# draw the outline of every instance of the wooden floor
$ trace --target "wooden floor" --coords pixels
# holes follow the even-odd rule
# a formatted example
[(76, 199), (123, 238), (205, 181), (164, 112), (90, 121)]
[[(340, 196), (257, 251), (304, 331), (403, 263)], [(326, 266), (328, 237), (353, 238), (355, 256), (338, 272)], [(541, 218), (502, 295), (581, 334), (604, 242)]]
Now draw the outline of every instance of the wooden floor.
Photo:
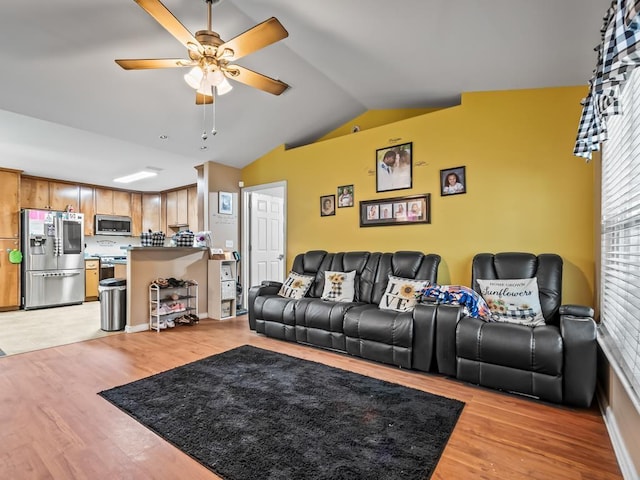
[(622, 479), (602, 418), (597, 409), (579, 410), (556, 406), (463, 384), (451, 379), (389, 367), (348, 356), (263, 337), (248, 330), (246, 317), (227, 321), (202, 320), (199, 325), (163, 331), (118, 335), (0, 358), (0, 479), (214, 479), (218, 477), (147, 429), (96, 394), (100, 391), (245, 344), (249, 344), (330, 365), (464, 401), (466, 405), (432, 479), (509, 479)]

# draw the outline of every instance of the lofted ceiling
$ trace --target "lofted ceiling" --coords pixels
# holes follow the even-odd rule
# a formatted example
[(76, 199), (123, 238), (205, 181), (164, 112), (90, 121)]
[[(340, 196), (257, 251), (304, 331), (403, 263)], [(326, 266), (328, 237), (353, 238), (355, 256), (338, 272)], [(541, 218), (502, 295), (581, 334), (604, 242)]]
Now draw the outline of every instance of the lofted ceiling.
[[(295, 146), (310, 142), (368, 110), (457, 105), (461, 92), (577, 85), (586, 85), (594, 68), (600, 27), (610, 0), (396, 0), (326, 0), (319, 2), (299, 0), (225, 0), (213, 7), (212, 28), (226, 41), (274, 15), (289, 32), (289, 37), (239, 60), (238, 64), (290, 84), (291, 88), (278, 97), (233, 81), (234, 91), (216, 99), (216, 135), (202, 141), (202, 132), (211, 130), (212, 109), (194, 105), (194, 92), (181, 78), (187, 69), (124, 71), (113, 60), (117, 58), (162, 58), (187, 56), (183, 46), (132, 0), (58, 0), (29, 2), (13, 1), (2, 7), (0, 18), (0, 63), (3, 67), (0, 94), (0, 167), (22, 169), (26, 174), (115, 187), (112, 179), (150, 166), (160, 170), (158, 177), (130, 184), (127, 188), (145, 191), (163, 190), (196, 182), (195, 166), (210, 161), (241, 168), (280, 145)], [(207, 20), (205, 0), (163, 0), (164, 5), (192, 32), (205, 29)]]

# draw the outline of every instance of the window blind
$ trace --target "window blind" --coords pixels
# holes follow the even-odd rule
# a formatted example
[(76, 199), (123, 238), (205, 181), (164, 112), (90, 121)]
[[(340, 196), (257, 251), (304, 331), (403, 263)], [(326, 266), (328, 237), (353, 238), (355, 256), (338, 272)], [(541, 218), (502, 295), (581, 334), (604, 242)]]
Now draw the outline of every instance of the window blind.
[(636, 68), (629, 76), (620, 97), (622, 115), (611, 116), (608, 120), (609, 140), (604, 144), (602, 156), (601, 243), (601, 322), (600, 327), (601, 337), (614, 358), (609, 360), (618, 364), (636, 395), (631, 395), (638, 401), (640, 390), (640, 68)]

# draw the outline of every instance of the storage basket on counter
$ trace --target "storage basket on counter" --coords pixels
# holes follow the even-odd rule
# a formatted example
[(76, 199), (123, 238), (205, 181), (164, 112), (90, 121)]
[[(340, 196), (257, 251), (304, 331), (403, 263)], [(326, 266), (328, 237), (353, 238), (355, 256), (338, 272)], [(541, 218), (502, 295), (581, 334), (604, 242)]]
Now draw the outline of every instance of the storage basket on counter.
[(140, 238), (141, 246), (145, 247), (149, 247), (153, 246), (152, 233), (151, 231), (147, 232), (142, 232), (140, 236)]
[(188, 230), (184, 230), (177, 233), (173, 236), (173, 241), (176, 247), (192, 247), (194, 243), (194, 233)]
[(147, 232), (142, 232), (140, 236), (141, 247), (157, 247), (164, 246), (165, 236), (164, 232), (153, 232), (150, 230)]
[(152, 235), (152, 246), (157, 247), (159, 247), (164, 246), (165, 238), (165, 233), (163, 232), (153, 232)]

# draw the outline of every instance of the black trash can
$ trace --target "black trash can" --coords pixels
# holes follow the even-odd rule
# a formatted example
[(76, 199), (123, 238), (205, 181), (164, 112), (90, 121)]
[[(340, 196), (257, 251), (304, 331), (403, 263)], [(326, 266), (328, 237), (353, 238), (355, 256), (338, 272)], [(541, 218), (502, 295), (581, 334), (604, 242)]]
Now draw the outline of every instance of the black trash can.
[(113, 331), (124, 330), (126, 323), (126, 279), (120, 278), (109, 278), (100, 280), (98, 289), (101, 315), (101, 329), (105, 331)]

